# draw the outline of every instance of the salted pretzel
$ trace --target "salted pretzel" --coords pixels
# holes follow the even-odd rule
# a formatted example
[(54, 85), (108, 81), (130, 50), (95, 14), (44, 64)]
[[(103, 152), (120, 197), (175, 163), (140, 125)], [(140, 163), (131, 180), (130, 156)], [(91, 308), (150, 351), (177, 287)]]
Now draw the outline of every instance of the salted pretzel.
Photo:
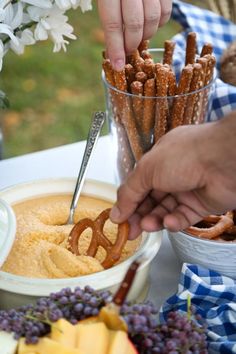
[(129, 230), (129, 224), (127, 221), (118, 225), (118, 229), (117, 236), (115, 243), (113, 243), (108, 239), (104, 233), (104, 226), (109, 217), (110, 211), (110, 207), (101, 212), (98, 216), (94, 221), (88, 218), (85, 218), (81, 220), (74, 226), (69, 235), (68, 241), (69, 245), (68, 249), (73, 253), (77, 255), (80, 255), (78, 244), (81, 234), (88, 228), (92, 228), (92, 237), (88, 248), (86, 253), (88, 256), (95, 257), (100, 245), (106, 252), (106, 256), (101, 265), (106, 269), (112, 266), (120, 259), (121, 253), (126, 242), (128, 238)]
[(194, 226), (188, 227), (185, 231), (191, 234), (202, 238), (211, 239), (217, 238), (217, 237), (233, 227), (234, 223), (233, 218), (233, 213), (234, 212), (230, 211), (223, 215), (218, 216), (214, 215), (211, 215), (207, 217), (204, 218), (203, 221), (207, 225), (209, 225), (209, 227), (205, 227), (203, 228)]

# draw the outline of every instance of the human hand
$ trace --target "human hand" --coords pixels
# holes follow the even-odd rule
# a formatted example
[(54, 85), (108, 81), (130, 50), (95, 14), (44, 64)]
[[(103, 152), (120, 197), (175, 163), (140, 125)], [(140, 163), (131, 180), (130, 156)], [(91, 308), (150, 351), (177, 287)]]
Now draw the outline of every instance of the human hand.
[(108, 58), (109, 58), (114, 69), (118, 71), (122, 70), (125, 64), (125, 56), (132, 53), (139, 45), (142, 40), (149, 39), (154, 35), (159, 27), (168, 21), (171, 13), (172, 4), (172, 0), (98, 0), (98, 8), (99, 14), (105, 34), (106, 49)]
[(200, 221), (203, 217), (213, 213), (222, 213), (236, 208), (236, 164), (235, 137), (236, 121), (235, 116), (218, 122), (205, 124), (197, 126), (184, 126), (174, 129), (161, 138), (160, 142), (138, 162), (137, 166), (127, 179), (126, 183), (119, 187), (116, 207), (112, 209), (110, 216), (113, 222), (121, 222), (129, 218), (131, 226), (130, 238), (135, 238), (144, 230), (150, 232), (159, 230), (165, 227), (172, 231), (182, 230)]

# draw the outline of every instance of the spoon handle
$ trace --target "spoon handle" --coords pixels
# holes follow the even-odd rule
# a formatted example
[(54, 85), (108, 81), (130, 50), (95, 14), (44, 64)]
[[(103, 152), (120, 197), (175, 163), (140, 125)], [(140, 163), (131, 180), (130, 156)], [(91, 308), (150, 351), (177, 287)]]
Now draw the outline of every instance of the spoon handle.
[(81, 165), (74, 192), (70, 208), (70, 212), (68, 221), (66, 222), (69, 224), (73, 224), (74, 212), (78, 202), (88, 167), (91, 160), (92, 153), (94, 150), (94, 148), (98, 139), (100, 132), (105, 120), (105, 113), (103, 112), (95, 112), (92, 121), (87, 139), (86, 145)]

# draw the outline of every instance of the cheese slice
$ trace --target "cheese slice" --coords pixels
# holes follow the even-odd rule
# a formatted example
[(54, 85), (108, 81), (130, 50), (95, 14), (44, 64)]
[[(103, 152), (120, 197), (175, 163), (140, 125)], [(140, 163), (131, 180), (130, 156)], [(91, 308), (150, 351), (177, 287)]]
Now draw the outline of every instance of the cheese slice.
[(16, 353), (16, 349), (17, 347), (18, 341), (13, 338), (13, 334), (12, 333), (8, 333), (4, 331), (0, 331), (0, 353), (3, 354), (14, 354)]

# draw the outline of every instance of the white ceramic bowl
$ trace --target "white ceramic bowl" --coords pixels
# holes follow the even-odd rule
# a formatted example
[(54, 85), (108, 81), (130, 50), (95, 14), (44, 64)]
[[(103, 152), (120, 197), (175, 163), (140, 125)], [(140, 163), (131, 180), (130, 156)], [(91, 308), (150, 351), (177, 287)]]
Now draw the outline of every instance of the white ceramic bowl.
[[(65, 287), (71, 287), (82, 286), (89, 285), (97, 290), (110, 290), (112, 293), (116, 291), (133, 259), (138, 255), (142, 255), (151, 249), (151, 255), (139, 268), (133, 284), (129, 294), (129, 300), (136, 300), (143, 299), (147, 293), (148, 287), (148, 278), (150, 263), (157, 253), (160, 247), (162, 233), (156, 234), (143, 234), (141, 245), (135, 254), (123, 262), (111, 268), (101, 272), (79, 277), (60, 279), (40, 279), (17, 276), (6, 272), (0, 271), (0, 308), (5, 308), (14, 307), (34, 301), (38, 296), (46, 296)], [(10, 204), (14, 204), (33, 197), (65, 193), (73, 193), (76, 181), (75, 179), (60, 178), (62, 179), (57, 179), (39, 180), (28, 183), (16, 185), (7, 189), (0, 191), (0, 197)], [(87, 180), (81, 193), (93, 197), (99, 197), (108, 201), (114, 202), (116, 198), (116, 186), (98, 181)]]
[(8, 255), (10, 251), (15, 238), (16, 228), (16, 220), (14, 212), (10, 205), (5, 201), (1, 199), (0, 200), (0, 267), (1, 267)]
[(176, 254), (180, 261), (183, 262), (201, 265), (205, 267), (216, 271), (223, 275), (236, 279), (236, 243), (227, 241), (223, 242), (219, 241), (208, 240), (187, 234), (188, 233), (180, 232), (176, 233), (168, 232), (169, 239)]

